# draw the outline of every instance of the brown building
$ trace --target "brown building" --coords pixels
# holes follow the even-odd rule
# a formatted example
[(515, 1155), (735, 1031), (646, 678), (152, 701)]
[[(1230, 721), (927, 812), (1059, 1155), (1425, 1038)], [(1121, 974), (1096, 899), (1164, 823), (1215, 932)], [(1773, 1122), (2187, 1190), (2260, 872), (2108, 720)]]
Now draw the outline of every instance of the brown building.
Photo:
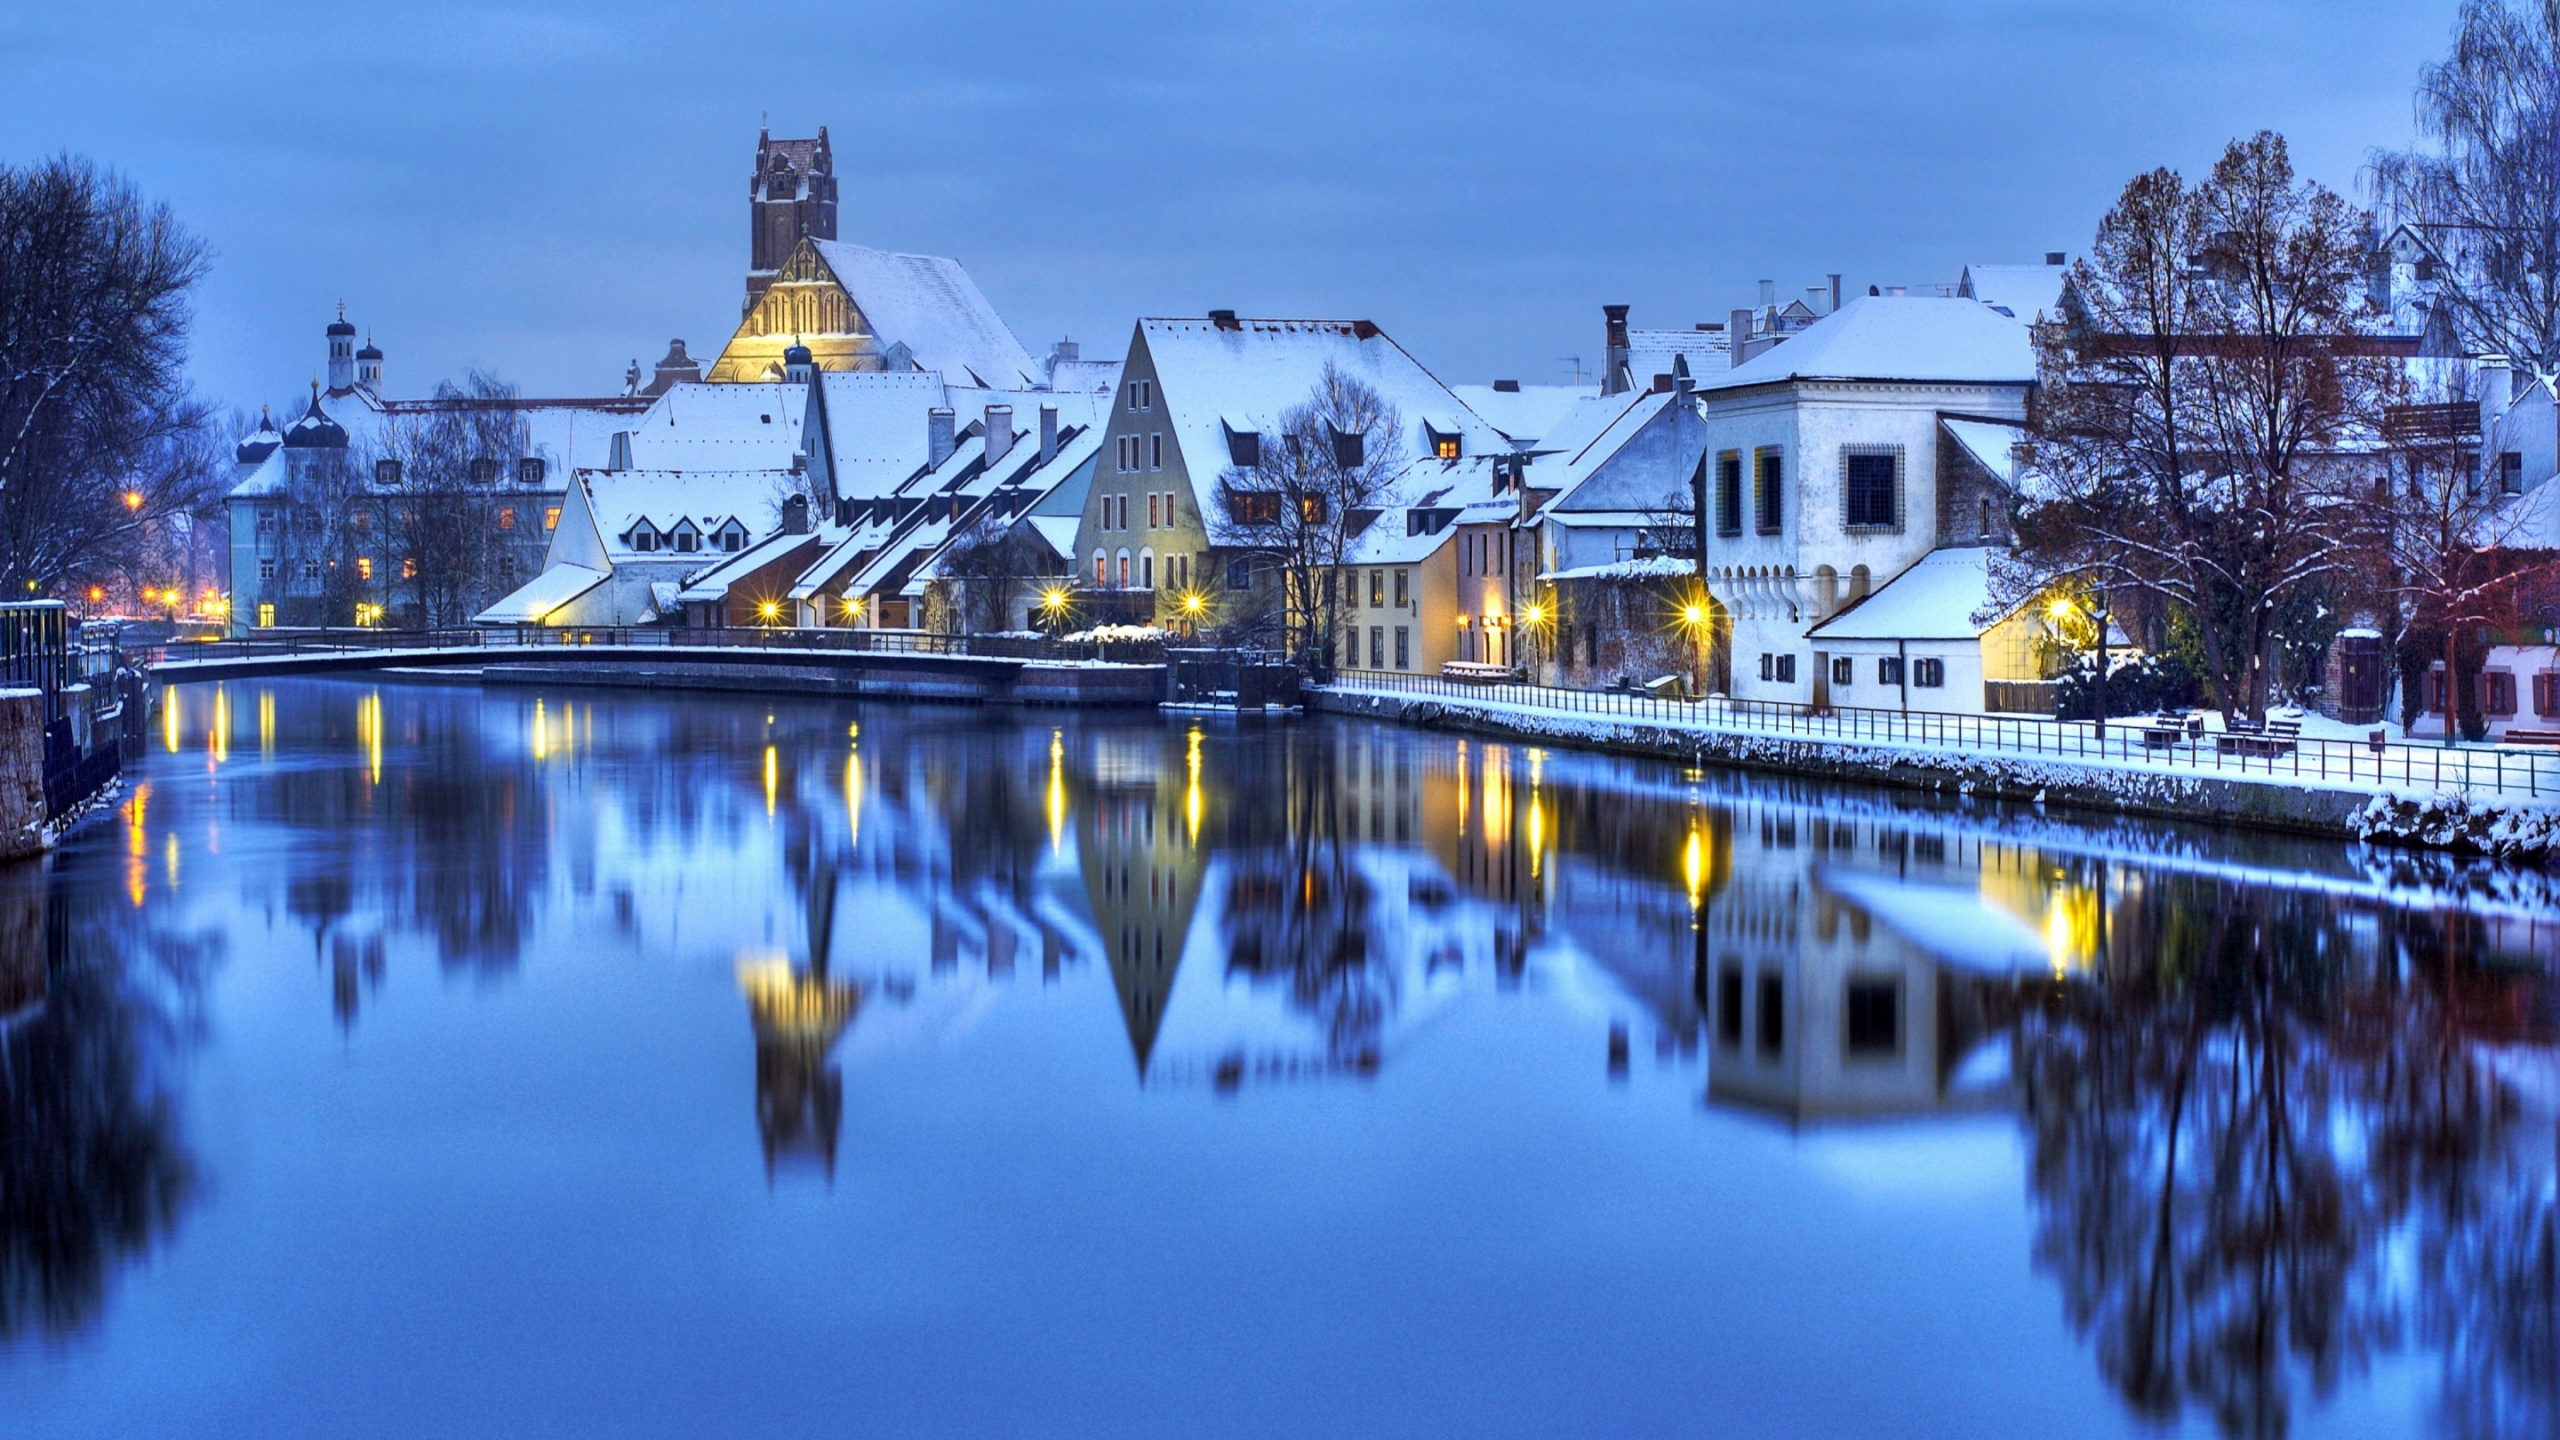
[(753, 311), (757, 302), (802, 239), (835, 240), (837, 236), (838, 193), (828, 133), (823, 125), (814, 139), (776, 140), (761, 130), (751, 180), (751, 259), (741, 314)]

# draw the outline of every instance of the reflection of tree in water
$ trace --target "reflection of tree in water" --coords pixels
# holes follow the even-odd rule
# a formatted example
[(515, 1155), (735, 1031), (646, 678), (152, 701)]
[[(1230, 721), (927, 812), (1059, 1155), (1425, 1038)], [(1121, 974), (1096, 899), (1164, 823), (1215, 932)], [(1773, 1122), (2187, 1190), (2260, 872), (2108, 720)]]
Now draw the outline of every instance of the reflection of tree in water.
[(25, 1002), (0, 1019), (0, 1343), (38, 1330), (57, 1336), (73, 1333), (95, 1316), (111, 1271), (167, 1235), (195, 1190), (193, 1163), (183, 1148), (169, 1070), (191, 1023), (191, 1004), (214, 943), (151, 931), (136, 910), (113, 903), (104, 890), (78, 896), (53, 882), (46, 863), (24, 862), (0, 870), (0, 971), (12, 976), (11, 997)]
[[(2320, 1396), (2408, 1336), (2401, 1286), (2414, 1279), (2421, 1339), (2445, 1347), (2448, 1395), (2500, 1394), (2549, 1414), (2551, 1286), (2547, 1244), (2515, 1245), (2517, 1230), (2548, 1235), (2549, 1188), (2500, 1175), (2514, 1159), (2514, 1099), (2485, 1068), (2484, 1044), (2549, 1037), (2538, 981), (2487, 970), (2404, 919), (2377, 944), (2325, 896), (2154, 879), (2118, 908), (2113, 954), (2142, 957), (2087, 987), (2056, 988), (2027, 1005), (2020, 1068), (2032, 1143), (2031, 1189), (2040, 1213), (2036, 1262), (2060, 1280), (2067, 1316), (2095, 1344), (2100, 1368), (2138, 1413), (2164, 1420), (2200, 1405), (2227, 1435), (2284, 1434), (2298, 1383)], [(2405, 1275), (2396, 1241), (2414, 1231), (2426, 1263)], [(2459, 1402), (2447, 1408), (2456, 1430), (2472, 1430)]]
[[(1314, 1017), (1326, 1038), (1328, 1062), (1365, 1072), (1375, 1069), (1385, 1028), (1397, 1005), (1395, 969), (1375, 941), (1376, 889), (1354, 862), (1353, 848), (1343, 830), (1337, 747), (1340, 731), (1296, 734), (1287, 752), (1254, 769), (1281, 782), (1285, 802), (1267, 820), (1281, 832), (1270, 836), (1228, 835), (1245, 843), (1223, 855), (1230, 872), (1221, 924), (1226, 939), (1228, 973), (1283, 986), (1292, 1004)], [(1238, 825), (1253, 824), (1239, 813)]]

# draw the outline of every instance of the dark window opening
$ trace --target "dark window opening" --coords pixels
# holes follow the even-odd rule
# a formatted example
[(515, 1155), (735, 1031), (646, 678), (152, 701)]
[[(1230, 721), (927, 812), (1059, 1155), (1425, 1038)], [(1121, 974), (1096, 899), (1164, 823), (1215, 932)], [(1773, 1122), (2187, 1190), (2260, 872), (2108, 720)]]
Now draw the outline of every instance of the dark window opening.
[(1758, 1047), (1764, 1054), (1774, 1056), (1783, 1052), (1785, 1033), (1785, 1020), (1783, 1008), (1784, 981), (1777, 971), (1764, 971), (1759, 975), (1758, 984), (1756, 1028)]
[(1898, 525), (1897, 484), (1897, 457), (1888, 454), (1850, 454), (1843, 456), (1843, 480), (1846, 526), (1852, 529), (1888, 529)]
[(1717, 978), (1716, 1001), (1716, 1023), (1719, 1040), (1729, 1045), (1739, 1045), (1742, 1039), (1744, 1024), (1742, 1012), (1744, 989), (1740, 967), (1729, 963), (1721, 967)]
[(1900, 981), (1890, 979), (1850, 980), (1846, 986), (1844, 1005), (1844, 1048), (1850, 1057), (1890, 1056), (1899, 1052), (1901, 1045), (1899, 1019)]

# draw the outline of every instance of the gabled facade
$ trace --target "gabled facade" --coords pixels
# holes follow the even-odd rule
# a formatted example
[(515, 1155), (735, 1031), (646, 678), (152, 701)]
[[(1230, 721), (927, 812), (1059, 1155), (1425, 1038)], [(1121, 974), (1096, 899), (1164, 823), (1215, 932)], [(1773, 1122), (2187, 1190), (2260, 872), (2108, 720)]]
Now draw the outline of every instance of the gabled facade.
[(1200, 596), (1211, 623), (1274, 607), (1280, 587), (1267, 571), (1248, 562), (1252, 547), (1238, 543), (1222, 476), (1255, 465), (1264, 434), (1278, 435), (1281, 414), (1309, 399), (1329, 364), (1369, 385), (1398, 413), (1399, 433), (1366, 440), (1413, 458), (1507, 453), (1509, 442), (1371, 322), (1250, 319), (1222, 312), (1202, 319), (1146, 319), (1138, 321), (1104, 428), (1095, 474), (1076, 538), (1078, 605), (1085, 618), (1168, 624), (1182, 617), (1186, 598)]
[(820, 238), (801, 239), (752, 299), (743, 321), (707, 374), (714, 384), (786, 379), (786, 351), (797, 345), (809, 350), (812, 364), (821, 371), (935, 370), (951, 383), (1003, 389), (1031, 389), (1043, 384), (1047, 371), (1029, 355), (959, 263), (945, 257), (899, 254)]

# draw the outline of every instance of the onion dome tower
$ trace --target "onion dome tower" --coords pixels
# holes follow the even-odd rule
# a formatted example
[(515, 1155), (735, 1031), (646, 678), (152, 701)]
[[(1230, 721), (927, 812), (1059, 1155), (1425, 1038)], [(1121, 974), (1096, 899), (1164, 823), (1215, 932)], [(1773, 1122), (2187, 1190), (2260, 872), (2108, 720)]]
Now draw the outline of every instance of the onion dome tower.
[(329, 394), (342, 395), (352, 391), (355, 379), (356, 328), (346, 320), (344, 301), (338, 305), (338, 317), (327, 328), (328, 365), (327, 369)]

